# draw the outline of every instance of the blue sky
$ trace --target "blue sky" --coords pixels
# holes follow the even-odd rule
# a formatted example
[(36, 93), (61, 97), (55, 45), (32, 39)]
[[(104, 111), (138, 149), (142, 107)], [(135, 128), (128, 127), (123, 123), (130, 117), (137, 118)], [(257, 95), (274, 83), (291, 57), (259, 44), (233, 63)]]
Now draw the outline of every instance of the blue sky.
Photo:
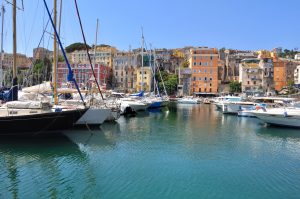
[[(130, 45), (134, 48), (139, 48), (141, 41), (141, 26), (143, 26), (146, 42), (157, 48), (175, 48), (187, 46), (205, 46), (221, 48), (222, 47), (247, 50), (270, 49), (280, 46), (287, 49), (300, 48), (300, 31), (299, 16), (300, 0), (294, 0), (209, 0), (150, 0), (77, 0), (81, 15), (88, 44), (94, 43), (96, 24), (97, 17), (100, 23), (98, 42), (112, 45), (121, 50), (128, 50)], [(36, 47), (41, 37), (44, 25), (48, 19), (44, 9), (43, 0), (24, 0), (24, 11), (18, 11), (18, 52), (32, 56), (32, 49)], [(62, 40), (65, 46), (75, 42), (83, 42), (73, 0), (63, 0), (62, 25)], [(12, 51), (11, 31), (12, 17), (10, 5), (3, 1), (6, 7), (4, 29), (4, 49), (7, 53)], [(41, 46), (52, 49), (52, 40), (47, 32)], [(53, 0), (47, 0), (49, 7), (53, 9)], [(21, 7), (21, 0), (17, 0), (19, 6)], [(49, 25), (47, 31), (52, 31)]]

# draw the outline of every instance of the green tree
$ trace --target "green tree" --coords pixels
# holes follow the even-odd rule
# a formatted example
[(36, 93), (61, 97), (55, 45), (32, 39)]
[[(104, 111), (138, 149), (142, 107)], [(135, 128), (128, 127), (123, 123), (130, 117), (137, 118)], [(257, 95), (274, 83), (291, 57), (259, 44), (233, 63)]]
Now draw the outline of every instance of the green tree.
[(44, 81), (49, 81), (50, 79), (51, 74), (52, 70), (52, 64), (50, 60), (46, 58), (42, 59), (44, 60), (36, 60), (33, 66), (33, 72), (32, 77), (33, 81), (33, 85), (42, 83)]
[(236, 81), (232, 81), (229, 83), (230, 91), (231, 92), (237, 92), (237, 93), (241, 92), (241, 83), (240, 83)]
[[(74, 52), (76, 50), (85, 50), (86, 48), (84, 43), (81, 43), (77, 42), (79, 43), (74, 43), (70, 45), (65, 48), (66, 52), (69, 53)], [(88, 44), (88, 49), (89, 49), (91, 48)]]
[(164, 82), (165, 87), (168, 95), (172, 95), (176, 93), (177, 89), (178, 81), (178, 76), (174, 74), (171, 74), (166, 71), (161, 71), (161, 74), (163, 81), (162, 83), (162, 81), (159, 74), (156, 74), (156, 80), (158, 81), (159, 91), (163, 93), (164, 91), (163, 86), (163, 82)]
[(291, 94), (295, 93), (294, 85), (294, 81), (290, 79), (287, 81), (287, 86), (289, 94)]

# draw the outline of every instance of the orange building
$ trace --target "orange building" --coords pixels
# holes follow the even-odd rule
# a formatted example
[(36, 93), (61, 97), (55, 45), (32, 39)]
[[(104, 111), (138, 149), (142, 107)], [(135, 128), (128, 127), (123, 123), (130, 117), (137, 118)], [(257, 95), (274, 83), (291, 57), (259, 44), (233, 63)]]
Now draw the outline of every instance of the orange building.
[(219, 57), (218, 50), (215, 48), (200, 47), (198, 48), (191, 48), (190, 51), (190, 59), (189, 57), (190, 68), (192, 69), (191, 86), (190, 91), (194, 94), (210, 93), (213, 94), (218, 92), (218, 65)]
[(299, 66), (299, 63), (286, 59), (281, 59), (275, 58), (273, 59), (274, 69), (274, 84), (275, 90), (279, 91), (284, 87), (288, 86), (288, 82), (289, 80), (292, 81), (294, 80), (294, 72), (297, 67), (298, 64)]

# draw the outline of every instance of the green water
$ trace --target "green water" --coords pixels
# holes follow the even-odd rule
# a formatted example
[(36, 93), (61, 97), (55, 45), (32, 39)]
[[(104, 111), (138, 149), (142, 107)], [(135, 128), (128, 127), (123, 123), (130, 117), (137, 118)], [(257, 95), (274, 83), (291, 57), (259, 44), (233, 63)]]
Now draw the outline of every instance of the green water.
[(282, 198), (286, 199), (295, 198), (300, 198), (300, 130), (268, 127), (256, 119), (238, 117), (217, 112), (213, 106), (201, 104), (202, 105), (175, 105), (161, 111), (140, 113), (137, 117), (129, 118), (119, 118), (118, 123), (102, 125), (99, 130), (88, 131), (83, 129), (72, 130), (64, 132), (65, 136), (51, 138), (21, 139), (8, 139), (0, 138), (0, 199), (19, 198), (111, 198), (172, 198), (226, 198), (230, 199), (253, 198), (271, 199)]

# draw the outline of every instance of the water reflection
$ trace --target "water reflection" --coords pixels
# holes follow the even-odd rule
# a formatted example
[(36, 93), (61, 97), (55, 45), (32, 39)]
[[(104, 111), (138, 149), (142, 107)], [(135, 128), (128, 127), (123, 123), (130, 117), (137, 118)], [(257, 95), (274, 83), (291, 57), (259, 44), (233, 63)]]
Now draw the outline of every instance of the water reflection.
[[(58, 135), (54, 137), (41, 137), (19, 138), (1, 138), (0, 143), (0, 156), (1, 162), (0, 178), (2, 179), (0, 183), (0, 190), (8, 190), (5, 192), (0, 193), (0, 198), (24, 198), (24, 195), (31, 193), (32, 188), (42, 182), (48, 185), (44, 188), (47, 195), (55, 199), (58, 187), (56, 185), (61, 181), (58, 179), (63, 178), (65, 173), (64, 169), (65, 166), (62, 167), (60, 160), (69, 161), (75, 164), (86, 161), (86, 156), (79, 150), (78, 146), (68, 140), (65, 136)], [(40, 175), (46, 177), (45, 181), (39, 177)]]

